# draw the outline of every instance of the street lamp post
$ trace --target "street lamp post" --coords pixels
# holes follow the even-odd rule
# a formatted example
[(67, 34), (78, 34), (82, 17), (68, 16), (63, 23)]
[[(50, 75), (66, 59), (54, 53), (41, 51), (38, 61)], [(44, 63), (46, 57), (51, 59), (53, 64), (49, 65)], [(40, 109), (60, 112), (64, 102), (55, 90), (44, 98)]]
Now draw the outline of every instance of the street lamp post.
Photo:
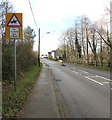
[[(40, 29), (39, 27), (38, 36), (38, 67), (40, 67)], [(45, 34), (49, 34), (51, 32), (45, 32), (47, 33), (43, 34), (42, 38)]]

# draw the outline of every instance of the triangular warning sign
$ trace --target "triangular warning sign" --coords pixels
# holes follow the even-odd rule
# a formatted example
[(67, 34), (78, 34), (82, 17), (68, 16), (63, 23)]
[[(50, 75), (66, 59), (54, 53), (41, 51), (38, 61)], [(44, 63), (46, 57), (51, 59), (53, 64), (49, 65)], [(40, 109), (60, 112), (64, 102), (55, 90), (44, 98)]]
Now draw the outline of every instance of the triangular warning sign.
[(13, 27), (17, 26), (18, 27), (22, 26), (15, 14), (13, 14), (13, 15), (9, 21), (7, 25), (7, 26), (11, 27), (15, 26)]

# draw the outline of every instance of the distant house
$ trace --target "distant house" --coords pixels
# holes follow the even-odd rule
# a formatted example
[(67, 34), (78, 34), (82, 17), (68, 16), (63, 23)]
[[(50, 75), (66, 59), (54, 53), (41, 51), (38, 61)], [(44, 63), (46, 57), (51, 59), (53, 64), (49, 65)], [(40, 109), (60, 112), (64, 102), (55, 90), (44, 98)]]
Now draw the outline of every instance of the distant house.
[(52, 56), (52, 58), (56, 58), (56, 50), (52, 50), (51, 54)]
[(52, 58), (51, 52), (48, 52), (48, 57), (49, 59)]
[(56, 54), (56, 50), (52, 50), (51, 52), (48, 52), (48, 58), (57, 58)]

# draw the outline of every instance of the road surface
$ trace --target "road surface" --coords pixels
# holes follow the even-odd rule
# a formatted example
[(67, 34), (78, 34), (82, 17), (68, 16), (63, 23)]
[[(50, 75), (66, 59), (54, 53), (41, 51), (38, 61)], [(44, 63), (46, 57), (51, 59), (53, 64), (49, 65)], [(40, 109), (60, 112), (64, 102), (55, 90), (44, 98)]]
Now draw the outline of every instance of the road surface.
[(82, 66), (71, 64), (66, 64), (66, 66), (60, 66), (62, 65), (58, 62), (53, 61), (46, 59), (42, 59), (43, 62), (47, 64), (52, 71), (53, 72), (54, 80), (56, 83), (58, 87), (58, 91), (59, 91), (62, 98), (63, 103), (65, 111), (66, 117), (73, 118), (110, 118), (110, 76), (110, 72), (108, 71), (94, 69), (88, 68)]

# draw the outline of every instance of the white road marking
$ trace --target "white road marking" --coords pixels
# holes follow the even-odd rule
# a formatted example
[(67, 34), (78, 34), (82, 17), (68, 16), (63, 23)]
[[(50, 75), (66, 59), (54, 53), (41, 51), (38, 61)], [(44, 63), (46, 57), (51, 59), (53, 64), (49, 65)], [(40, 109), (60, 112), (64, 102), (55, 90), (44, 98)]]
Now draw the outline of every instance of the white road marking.
[(87, 76), (89, 77), (96, 78), (96, 76)]
[(84, 73), (89, 73), (87, 72), (82, 70), (78, 70)]
[(103, 84), (99, 82), (94, 80), (95, 79), (88, 78), (90, 77), (85, 76), (86, 78), (100, 85), (104, 85)]
[(101, 82), (104, 84), (110, 84), (110, 82)]
[(79, 74), (78, 72), (74, 71), (73, 70), (74, 73)]
[(95, 76), (98, 77), (99, 77), (108, 81), (112, 81), (112, 80), (98, 75)]
[[(86, 78), (100, 85), (109, 84), (112, 80), (98, 75), (94, 75), (96, 76), (83, 76)], [(108, 81), (110, 82), (99, 82), (89, 77), (96, 77), (94, 78), (98, 77)], [(81, 74), (78, 72), (89, 73), (87, 71), (81, 70), (77, 70), (80, 72), (73, 71), (74, 73), (79, 74)], [(71, 69), (76, 69), (74, 68), (73, 68)], [(112, 89), (112, 88), (111, 87), (111, 89)]]

